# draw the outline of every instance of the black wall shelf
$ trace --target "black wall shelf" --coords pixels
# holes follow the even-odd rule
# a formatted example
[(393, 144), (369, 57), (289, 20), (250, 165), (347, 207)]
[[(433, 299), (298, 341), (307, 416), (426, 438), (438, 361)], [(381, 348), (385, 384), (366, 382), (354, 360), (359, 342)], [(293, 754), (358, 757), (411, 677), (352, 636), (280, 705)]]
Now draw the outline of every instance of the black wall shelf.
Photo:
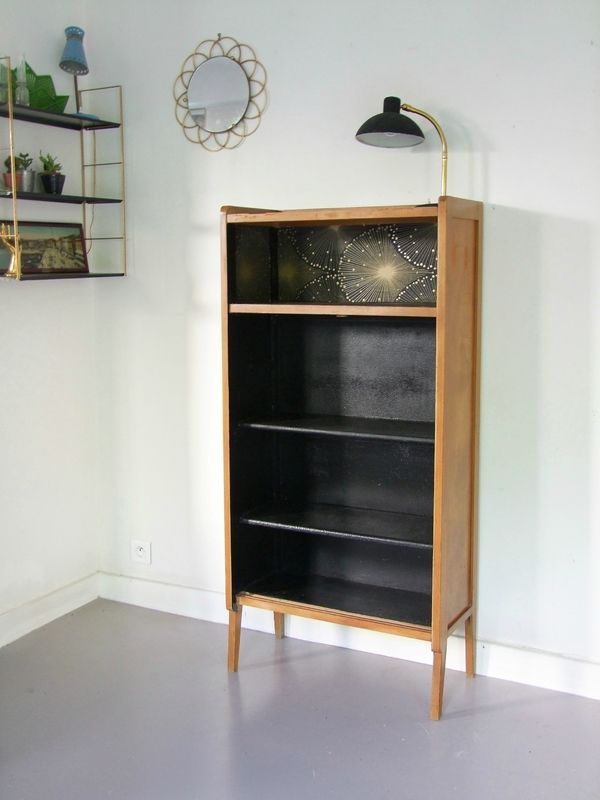
[[(119, 198), (104, 198), (88, 196), (70, 195), (63, 194), (59, 195), (39, 192), (17, 192), (16, 196), (18, 200), (36, 201), (47, 203), (80, 204), (118, 204), (123, 201)], [(0, 196), (10, 199), (12, 198), (12, 192), (1, 192)]]
[[(61, 280), (68, 279), (89, 279), (117, 277), (125, 277), (124, 273), (74, 273), (70, 273), (65, 271), (58, 273), (43, 272), (36, 274), (23, 274), (20, 282), (33, 281)], [(0, 278), (6, 276), (0, 273)]]
[[(120, 123), (72, 114), (57, 113), (14, 104), (12, 119), (74, 130), (100, 130), (120, 127)], [(9, 110), (7, 105), (3, 103), (0, 107), (0, 117), (9, 118)]]

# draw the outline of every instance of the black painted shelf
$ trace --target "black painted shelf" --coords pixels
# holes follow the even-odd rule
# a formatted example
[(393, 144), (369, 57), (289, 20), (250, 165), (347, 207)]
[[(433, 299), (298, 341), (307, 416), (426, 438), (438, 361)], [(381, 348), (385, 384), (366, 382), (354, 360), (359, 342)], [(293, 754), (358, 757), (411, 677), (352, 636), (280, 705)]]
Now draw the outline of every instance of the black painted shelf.
[(317, 575), (299, 576), (287, 573), (276, 573), (249, 584), (243, 591), (251, 594), (349, 613), (427, 627), (431, 626), (431, 598), (430, 594), (360, 583)]
[[(71, 114), (57, 113), (14, 104), (12, 119), (74, 130), (95, 130), (119, 128), (120, 124), (115, 122)], [(0, 109), (0, 117), (9, 118), (8, 104), (1, 104)]]
[(432, 550), (433, 522), (431, 517), (402, 513), (397, 513), (368, 509), (362, 509), (324, 504), (311, 504), (303, 508), (291, 509), (285, 506), (274, 506), (261, 508), (247, 512), (241, 515), (240, 521), (248, 525), (267, 527), (294, 532), (318, 534), (360, 540), (398, 544), (414, 548)]
[[(17, 192), (17, 200), (23, 200), (45, 202), (73, 204), (119, 204), (123, 200), (115, 198), (102, 198), (90, 196), (67, 195), (63, 194), (59, 195), (43, 193), (44, 192)], [(12, 192), (0, 192), (0, 196), (6, 198), (12, 198)]]
[(336, 416), (305, 415), (253, 420), (240, 423), (245, 428), (285, 432), (388, 440), (434, 444), (434, 424), (429, 422)]
[[(30, 281), (40, 281), (64, 279), (81, 279), (100, 278), (125, 277), (125, 273), (120, 272), (104, 273), (92, 273), (70, 272), (65, 271), (52, 273), (46, 272), (23, 274), (21, 276), (21, 282)], [(0, 273), (0, 278), (7, 278), (6, 273)]]

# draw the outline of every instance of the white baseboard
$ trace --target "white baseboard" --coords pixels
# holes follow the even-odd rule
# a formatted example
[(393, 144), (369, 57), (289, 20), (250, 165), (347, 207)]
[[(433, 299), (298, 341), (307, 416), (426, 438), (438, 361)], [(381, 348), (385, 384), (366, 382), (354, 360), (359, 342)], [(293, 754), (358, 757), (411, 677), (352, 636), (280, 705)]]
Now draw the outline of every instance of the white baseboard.
[[(9, 643), (99, 597), (155, 610), (223, 624), (227, 621), (224, 594), (144, 579), (100, 572), (86, 577), (47, 595), (0, 614), (0, 647)], [(600, 700), (600, 664), (540, 651), (519, 648), (480, 640), (477, 644), (477, 673), (483, 675)], [(299, 639), (424, 663), (431, 663), (430, 644), (425, 642), (297, 617), (287, 617), (286, 622), (286, 636)], [(273, 632), (273, 619), (271, 613), (247, 607), (244, 611), (243, 628), (267, 632)], [(451, 636), (448, 646), (447, 665), (450, 669), (464, 670), (464, 640), (459, 636)]]
[[(478, 674), (587, 697), (600, 700), (600, 664), (578, 660), (546, 652), (520, 648), (479, 640), (476, 652), (476, 662)], [(101, 597), (165, 612), (177, 614), (224, 624), (227, 618), (224, 594), (148, 580), (102, 573), (99, 577), (99, 592)], [(345, 647), (371, 653), (423, 663), (432, 663), (430, 643), (297, 617), (288, 617), (286, 621), (286, 636), (313, 642)], [(248, 607), (244, 611), (243, 628), (267, 632), (273, 632), (273, 621), (271, 613)], [(451, 669), (464, 670), (464, 639), (454, 634), (448, 642), (447, 666)]]
[(210, 591), (140, 578), (101, 572), (99, 576), (99, 597), (111, 600), (169, 613), (220, 623), (226, 623), (228, 617), (223, 593)]
[(10, 643), (68, 613), (96, 599), (99, 595), (99, 577), (97, 572), (41, 597), (0, 614), (0, 647)]

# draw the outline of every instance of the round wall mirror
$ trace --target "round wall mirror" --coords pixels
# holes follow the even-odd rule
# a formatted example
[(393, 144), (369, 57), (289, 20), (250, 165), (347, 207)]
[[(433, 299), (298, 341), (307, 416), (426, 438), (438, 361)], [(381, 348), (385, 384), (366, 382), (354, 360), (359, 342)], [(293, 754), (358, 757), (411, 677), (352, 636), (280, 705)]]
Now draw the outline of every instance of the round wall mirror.
[(175, 82), (174, 91), (176, 116), (187, 138), (212, 151), (235, 147), (258, 128), (266, 103), (266, 72), (250, 47), (228, 36), (223, 37), (219, 34), (217, 40), (205, 39), (184, 62), (181, 72)]
[(243, 118), (250, 98), (250, 89), (247, 76), (239, 63), (226, 56), (209, 58), (196, 69), (190, 80), (187, 91), (189, 112), (198, 125), (207, 131), (215, 133), (228, 131)]

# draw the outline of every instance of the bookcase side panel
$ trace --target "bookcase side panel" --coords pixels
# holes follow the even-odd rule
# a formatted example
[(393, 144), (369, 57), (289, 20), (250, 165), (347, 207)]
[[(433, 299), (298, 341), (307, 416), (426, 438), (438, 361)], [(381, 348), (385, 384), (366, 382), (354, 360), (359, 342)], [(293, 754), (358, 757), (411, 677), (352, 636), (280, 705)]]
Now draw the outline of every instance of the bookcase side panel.
[(441, 214), (438, 328), (434, 518), (434, 650), (439, 637), (445, 637), (448, 626), (473, 604), (473, 568), (475, 474), (474, 470), (476, 425), (476, 390), (478, 347), (478, 284), (480, 221), (480, 204), (462, 202), (454, 209), (450, 197)]
[(222, 357), (222, 388), (223, 424), (224, 513), (225, 557), (225, 586), (226, 606), (231, 611), (234, 606), (234, 599), (232, 589), (231, 562), (231, 529), (230, 482), (230, 448), (229, 425), (229, 347), (228, 328), (229, 324), (228, 305), (228, 236), (227, 213), (224, 209), (220, 217), (221, 273), (221, 335)]

